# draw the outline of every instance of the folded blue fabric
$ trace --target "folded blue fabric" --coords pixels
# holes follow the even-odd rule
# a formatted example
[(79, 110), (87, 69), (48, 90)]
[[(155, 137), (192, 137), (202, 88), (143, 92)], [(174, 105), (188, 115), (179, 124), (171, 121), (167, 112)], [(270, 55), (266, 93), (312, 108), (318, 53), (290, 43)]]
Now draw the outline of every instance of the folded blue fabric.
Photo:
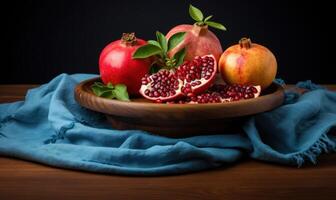
[(76, 84), (81, 81), (95, 76), (96, 75), (80, 74), (73, 75), (61, 74), (55, 78), (49, 83), (28, 91), (24, 101), (5, 104), (0, 104), (0, 155), (14, 157), (38, 162), (53, 166), (94, 172), (136, 175), (153, 175), (176, 174), (212, 168), (227, 165), (237, 161), (245, 155), (260, 160), (284, 164), (301, 166), (305, 161), (316, 162), (316, 157), (324, 152), (331, 152), (336, 150), (336, 137), (335, 133), (336, 121), (336, 93), (324, 89), (309, 82), (302, 82), (297, 85), (311, 91), (301, 95), (292, 92), (286, 94), (284, 105), (272, 111), (256, 115), (250, 118), (243, 127), (245, 133), (220, 133), (216, 135), (208, 135), (179, 139), (174, 139), (152, 135), (138, 130), (130, 130), (124, 131), (114, 130), (107, 124), (103, 115), (86, 109), (77, 104), (73, 96), (73, 91)]

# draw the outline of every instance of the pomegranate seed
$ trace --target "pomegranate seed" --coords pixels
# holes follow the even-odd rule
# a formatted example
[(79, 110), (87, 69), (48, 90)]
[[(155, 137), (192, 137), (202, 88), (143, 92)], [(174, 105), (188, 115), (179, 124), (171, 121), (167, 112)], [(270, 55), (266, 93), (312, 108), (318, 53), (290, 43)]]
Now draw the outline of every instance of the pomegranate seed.
[(256, 88), (255, 87), (251, 87), (251, 91), (254, 93), (257, 93), (258, 92)]

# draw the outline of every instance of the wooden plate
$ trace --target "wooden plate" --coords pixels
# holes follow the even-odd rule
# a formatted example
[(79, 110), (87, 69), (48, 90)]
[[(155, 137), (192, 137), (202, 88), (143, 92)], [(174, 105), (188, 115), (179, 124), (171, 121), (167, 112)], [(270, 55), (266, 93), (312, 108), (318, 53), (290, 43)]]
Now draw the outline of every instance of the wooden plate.
[(91, 86), (95, 81), (100, 81), (99, 77), (81, 82), (75, 89), (75, 98), (79, 104), (89, 109), (106, 114), (106, 116), (113, 128), (121, 130), (128, 129), (138, 129), (148, 131), (152, 133), (173, 137), (184, 137), (192, 135), (207, 134), (222, 134), (231, 131), (232, 127), (238, 127), (242, 121), (247, 116), (271, 110), (282, 104), (284, 97), (284, 90), (281, 86), (274, 83), (257, 98), (225, 103), (199, 104), (161, 104), (153, 103), (143, 98), (134, 98), (129, 102), (107, 99), (95, 96), (91, 90)]

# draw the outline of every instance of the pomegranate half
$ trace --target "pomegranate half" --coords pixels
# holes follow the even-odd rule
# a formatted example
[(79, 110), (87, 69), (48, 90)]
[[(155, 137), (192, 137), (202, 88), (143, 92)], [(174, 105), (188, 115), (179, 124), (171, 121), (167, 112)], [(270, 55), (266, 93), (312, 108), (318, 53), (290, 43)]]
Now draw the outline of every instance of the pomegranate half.
[(163, 69), (156, 73), (151, 75), (147, 75), (142, 78), (142, 84), (139, 92), (146, 98), (153, 101), (162, 102), (173, 101), (181, 98), (187, 96), (191, 96), (199, 94), (207, 90), (214, 83), (215, 79), (216, 71), (217, 67), (217, 63), (213, 55), (206, 55), (201, 57), (197, 56), (191, 61), (187, 61), (185, 62), (175, 70), (171, 70)]

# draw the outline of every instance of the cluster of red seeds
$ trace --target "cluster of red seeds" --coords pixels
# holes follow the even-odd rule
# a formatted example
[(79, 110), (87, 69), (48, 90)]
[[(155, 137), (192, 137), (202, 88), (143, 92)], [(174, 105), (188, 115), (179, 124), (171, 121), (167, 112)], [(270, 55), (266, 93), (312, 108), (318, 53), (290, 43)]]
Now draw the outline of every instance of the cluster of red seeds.
[(202, 104), (203, 103), (218, 103), (228, 101), (237, 101), (243, 99), (247, 99), (254, 98), (255, 94), (259, 92), (258, 91), (254, 86), (248, 85), (231, 85), (218, 84), (214, 85), (210, 88), (204, 93), (194, 96), (188, 97), (185, 99), (177, 101), (169, 102), (166, 103), (174, 104), (179, 103), (179, 104), (194, 103)]
[(150, 83), (150, 88), (147, 88), (144, 92), (145, 95), (151, 98), (165, 97), (176, 95), (176, 91), (179, 87), (179, 80), (184, 84), (180, 91), (186, 95), (190, 95), (193, 91), (192, 88), (202, 84), (202, 80), (203, 81), (210, 79), (214, 71), (213, 67), (215, 62), (213, 58), (208, 56), (202, 57), (198, 56), (192, 61), (188, 61), (176, 69), (176, 71), (162, 70), (155, 74), (151, 76), (146, 75), (146, 76), (142, 78), (142, 85), (146, 85)]
[[(150, 97), (156, 97), (163, 96), (161, 97), (171, 96), (176, 94), (176, 91), (179, 87), (179, 82), (175, 74), (167, 70), (162, 70), (156, 74), (151, 77), (153, 81), (150, 85), (152, 89), (146, 89), (144, 93)], [(145, 85), (149, 83), (149, 77), (148, 75), (142, 78), (142, 85)]]

